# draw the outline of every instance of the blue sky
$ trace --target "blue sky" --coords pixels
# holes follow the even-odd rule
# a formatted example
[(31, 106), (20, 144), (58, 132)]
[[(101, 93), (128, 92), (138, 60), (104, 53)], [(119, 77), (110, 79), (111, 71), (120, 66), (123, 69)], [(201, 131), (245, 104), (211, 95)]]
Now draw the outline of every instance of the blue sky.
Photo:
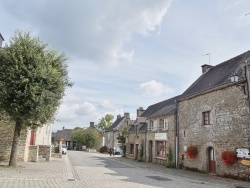
[(15, 0), (0, 0), (0, 15), (1, 33), (5, 39), (4, 44), (8, 43), (9, 39), (17, 29), (31, 32), (33, 36), (37, 36), (43, 41), (49, 43), (50, 47), (65, 53), (68, 57), (69, 75), (74, 84), (73, 88), (68, 89), (56, 116), (56, 120), (53, 125), (53, 131), (63, 128), (88, 127), (90, 122), (98, 123), (100, 118), (111, 112), (114, 116), (128, 112), (134, 120), (136, 116), (136, 110), (140, 107), (146, 108), (150, 105), (178, 95), (185, 91), (201, 74), (201, 65), (209, 63), (209, 56), (204, 54), (210, 54), (210, 65), (216, 65), (250, 49), (249, 37), (250, 23), (250, 15), (245, 16), (250, 10), (250, 0), (213, 0), (209, 1), (191, 0), (136, 0), (108, 0), (104, 1), (98, 0), (53, 1), (45, 0), (36, 1), (28, 0), (19, 1)]

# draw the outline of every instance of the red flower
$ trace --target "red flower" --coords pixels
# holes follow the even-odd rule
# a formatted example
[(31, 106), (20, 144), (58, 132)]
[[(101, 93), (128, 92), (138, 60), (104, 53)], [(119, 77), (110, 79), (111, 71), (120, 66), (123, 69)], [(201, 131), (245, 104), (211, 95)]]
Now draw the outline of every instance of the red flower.
[(189, 158), (195, 158), (196, 157), (198, 153), (198, 149), (194, 146), (189, 146), (187, 149), (187, 154)]
[(226, 165), (229, 166), (233, 163), (237, 162), (236, 161), (236, 153), (233, 151), (223, 151), (221, 155), (221, 158)]

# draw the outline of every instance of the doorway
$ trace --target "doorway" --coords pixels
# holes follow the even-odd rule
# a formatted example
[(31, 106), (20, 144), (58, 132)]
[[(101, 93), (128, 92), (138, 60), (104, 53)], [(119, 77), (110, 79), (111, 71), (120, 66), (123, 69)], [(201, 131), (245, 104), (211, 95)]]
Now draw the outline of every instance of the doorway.
[(150, 140), (149, 143), (149, 157), (148, 162), (152, 162), (152, 140)]
[(208, 150), (208, 169), (209, 173), (213, 173), (216, 174), (216, 163), (215, 158), (214, 149), (213, 147), (209, 147)]
[(138, 160), (138, 155), (139, 151), (138, 153), (139, 147), (139, 146), (140, 145), (136, 144), (135, 156), (135, 160)]

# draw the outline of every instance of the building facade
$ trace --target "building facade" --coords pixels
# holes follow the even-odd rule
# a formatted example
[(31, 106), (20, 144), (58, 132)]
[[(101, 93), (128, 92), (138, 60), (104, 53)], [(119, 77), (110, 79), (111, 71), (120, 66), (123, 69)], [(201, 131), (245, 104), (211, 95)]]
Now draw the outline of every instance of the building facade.
[[(203, 73), (182, 95), (178, 103), (178, 116), (179, 156), (178, 163), (182, 166), (195, 170), (204, 172), (217, 174), (223, 176), (234, 176), (244, 178), (249, 178), (249, 167), (241, 164), (241, 160), (248, 160), (248, 154), (238, 156), (235, 162), (227, 164), (222, 157), (224, 152), (236, 153), (240, 149), (245, 150), (249, 152), (250, 144), (250, 131), (249, 126), (250, 122), (249, 105), (249, 71), (250, 73), (249, 65), (250, 51), (247, 52), (227, 61), (215, 66), (208, 65), (203, 65)], [(190, 146), (196, 147), (198, 154), (195, 158), (190, 157), (188, 150)], [(249, 157), (250, 160), (250, 152)]]

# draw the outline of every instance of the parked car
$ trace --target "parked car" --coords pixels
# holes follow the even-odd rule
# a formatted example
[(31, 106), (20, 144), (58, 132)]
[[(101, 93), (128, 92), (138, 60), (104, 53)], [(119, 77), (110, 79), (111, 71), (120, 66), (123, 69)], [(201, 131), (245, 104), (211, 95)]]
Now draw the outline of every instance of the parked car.
[(114, 150), (115, 155), (122, 155), (123, 153), (122, 149), (118, 146), (116, 146), (115, 145)]
[(62, 154), (65, 154), (66, 156), (67, 152), (67, 148), (66, 144), (62, 144)]

